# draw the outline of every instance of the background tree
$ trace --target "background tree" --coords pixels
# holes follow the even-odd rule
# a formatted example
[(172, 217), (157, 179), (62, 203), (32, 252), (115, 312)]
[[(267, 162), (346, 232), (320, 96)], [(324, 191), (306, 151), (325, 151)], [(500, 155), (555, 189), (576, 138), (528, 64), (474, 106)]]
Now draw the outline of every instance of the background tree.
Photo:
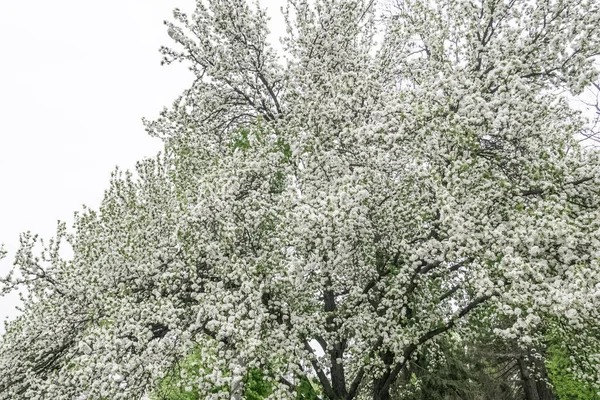
[[(599, 384), (597, 342), (598, 301), (600, 233), (598, 153), (580, 146), (575, 136), (586, 131), (585, 121), (556, 91), (578, 93), (597, 76), (592, 59), (600, 51), (600, 12), (597, 1), (534, 0), (403, 1), (394, 5), (391, 14), (380, 16), (374, 0), (289, 0), (284, 11), (288, 29), (281, 58), (267, 42), (268, 24), (264, 11), (241, 0), (200, 0), (192, 17), (176, 10), (177, 24), (166, 24), (179, 49), (163, 49), (165, 62), (186, 61), (198, 79), (158, 120), (146, 123), (149, 133), (165, 140), (164, 154), (139, 164), (136, 178), (116, 171), (99, 210), (83, 210), (70, 234), (61, 224), (56, 239), (38, 254), (36, 236), (24, 235), (17, 259), (18, 275), (4, 281), (8, 288), (25, 285), (29, 293), (22, 316), (10, 324), (0, 346), (0, 375), (0, 399), (25, 398), (140, 398), (178, 362), (200, 347), (200, 365), (211, 369), (192, 380), (193, 390), (206, 398), (240, 398), (250, 371), (262, 370), (272, 383), (271, 399), (295, 398), (306, 380), (317, 379), (321, 398), (388, 400), (394, 384), (425, 345), (453, 330), (466, 337), (493, 322), (481, 308), (511, 317), (513, 324), (495, 328), (496, 336), (534, 344), (542, 341), (537, 329), (548, 318), (561, 318), (560, 335), (583, 337), (573, 353), (584, 368), (574, 372), (594, 385)], [(66, 240), (74, 249), (72, 261), (59, 258), (59, 244)]]
[(423, 400), (427, 399), (454, 400), (519, 400), (524, 399), (518, 371), (513, 353), (508, 353), (496, 343), (487, 343), (481, 346), (476, 343), (454, 336), (442, 337), (435, 343), (429, 343), (407, 367), (404, 374), (399, 379), (393, 392), (393, 398), (401, 400)]
[(552, 382), (554, 391), (557, 395), (558, 399), (575, 400), (592, 400), (598, 398), (598, 390), (587, 382), (577, 378), (570, 372), (573, 368), (573, 363), (569, 357), (569, 353), (558, 345), (553, 345), (549, 350), (550, 356), (548, 362), (549, 376)]

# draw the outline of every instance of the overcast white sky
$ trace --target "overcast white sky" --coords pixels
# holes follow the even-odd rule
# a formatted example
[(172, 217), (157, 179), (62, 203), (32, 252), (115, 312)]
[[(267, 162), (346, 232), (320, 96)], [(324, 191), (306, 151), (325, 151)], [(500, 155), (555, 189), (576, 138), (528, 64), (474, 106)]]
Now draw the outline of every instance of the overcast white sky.
[[(0, 262), (0, 274), (5, 275), (11, 267), (20, 232), (30, 230), (44, 237), (52, 236), (58, 219), (72, 223), (73, 212), (81, 209), (82, 203), (97, 208), (107, 185), (110, 173), (115, 167), (132, 168), (137, 160), (154, 155), (161, 147), (161, 142), (146, 135), (141, 122), (142, 117), (155, 118), (162, 107), (168, 105), (191, 83), (191, 73), (182, 65), (161, 67), (158, 47), (172, 44), (162, 21), (170, 18), (172, 9), (177, 7), (191, 14), (195, 0), (106, 0), (99, 2), (75, 0), (19, 0), (0, 2), (0, 242), (6, 245), (10, 255)], [(0, 298), (0, 321), (16, 315), (17, 296)], [(281, 1), (261, 2), (269, 7), (272, 15), (277, 15)]]

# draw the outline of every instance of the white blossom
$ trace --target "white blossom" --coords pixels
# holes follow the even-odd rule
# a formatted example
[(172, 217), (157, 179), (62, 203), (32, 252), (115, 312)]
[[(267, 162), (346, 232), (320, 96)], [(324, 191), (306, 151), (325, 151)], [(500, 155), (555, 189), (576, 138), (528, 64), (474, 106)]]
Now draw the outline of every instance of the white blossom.
[[(572, 353), (588, 367), (586, 378), (600, 384), (598, 339), (589, 333), (598, 328), (600, 273), (599, 157), (596, 151), (579, 143), (587, 123), (558, 92), (578, 95), (598, 74), (592, 64), (600, 49), (600, 11), (596, 0), (492, 0), (415, 0), (399, 2), (384, 14), (378, 2), (362, 0), (289, 0), (284, 10), (288, 30), (280, 53), (267, 42), (269, 22), (263, 9), (240, 0), (199, 0), (193, 16), (176, 10), (167, 32), (179, 47), (162, 49), (165, 63), (186, 61), (198, 79), (155, 121), (145, 121), (149, 133), (164, 140), (164, 152), (137, 165), (136, 174), (115, 170), (99, 210), (86, 208), (78, 214), (72, 231), (60, 223), (56, 238), (43, 245), (32, 233), (23, 234), (15, 272), (4, 280), (3, 293), (24, 286), (27, 290), (22, 316), (10, 323), (0, 345), (0, 378), (0, 399), (129, 399), (142, 397), (182, 359), (195, 350), (200, 356), (199, 374), (181, 374), (182, 387), (197, 389), (207, 398), (228, 398), (240, 389), (249, 367), (268, 370), (275, 386), (272, 399), (295, 399), (294, 388), (305, 375), (318, 382), (326, 399), (358, 398), (387, 399), (391, 385), (420, 347), (451, 330), (476, 335), (483, 323), (503, 319), (512, 326), (492, 326), (494, 333), (535, 345), (542, 325), (555, 323), (558, 334), (581, 337)], [(72, 260), (59, 257), (60, 243), (73, 247)]]

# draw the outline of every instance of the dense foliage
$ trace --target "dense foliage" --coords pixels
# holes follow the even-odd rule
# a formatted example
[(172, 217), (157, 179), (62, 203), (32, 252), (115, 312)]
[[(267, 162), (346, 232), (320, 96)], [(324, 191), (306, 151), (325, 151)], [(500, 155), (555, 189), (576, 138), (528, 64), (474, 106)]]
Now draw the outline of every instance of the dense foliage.
[[(158, 120), (146, 122), (148, 133), (164, 140), (163, 155), (139, 163), (136, 176), (116, 171), (99, 210), (86, 209), (77, 215), (73, 231), (60, 224), (56, 238), (40, 251), (36, 236), (23, 234), (14, 274), (5, 279), (4, 292), (23, 285), (27, 290), (22, 316), (9, 325), (0, 345), (0, 399), (136, 399), (160, 385), (180, 362), (187, 372), (182, 387), (203, 398), (224, 399), (266, 394), (272, 399), (296, 399), (308, 384), (319, 383), (313, 395), (332, 400), (366, 398), (386, 400), (424, 348), (443, 341), (451, 330), (466, 338), (492, 334), (530, 350), (543, 341), (542, 325), (555, 320), (557, 337), (579, 337), (570, 354), (577, 361), (572, 376), (597, 388), (600, 383), (599, 325), (600, 317), (600, 162), (597, 151), (579, 145), (579, 137), (590, 134), (582, 116), (569, 105), (562, 94), (578, 95), (598, 74), (592, 58), (600, 52), (600, 8), (597, 0), (407, 0), (385, 5), (371, 0), (289, 0), (284, 10), (288, 30), (280, 53), (268, 43), (268, 20), (264, 11), (241, 0), (199, 0), (193, 16), (175, 11), (176, 24), (167, 24), (177, 49), (163, 49), (165, 62), (186, 61), (198, 79)], [(60, 244), (66, 242), (73, 248), (73, 259), (60, 258)], [(258, 375), (270, 384), (251, 388)]]
[(594, 400), (599, 398), (598, 389), (596, 389), (589, 383), (578, 378), (571, 372), (574, 368), (573, 362), (570, 358), (568, 350), (563, 348), (559, 345), (555, 345), (550, 348), (550, 355), (548, 359), (549, 378), (550, 378), (555, 392), (559, 400)]

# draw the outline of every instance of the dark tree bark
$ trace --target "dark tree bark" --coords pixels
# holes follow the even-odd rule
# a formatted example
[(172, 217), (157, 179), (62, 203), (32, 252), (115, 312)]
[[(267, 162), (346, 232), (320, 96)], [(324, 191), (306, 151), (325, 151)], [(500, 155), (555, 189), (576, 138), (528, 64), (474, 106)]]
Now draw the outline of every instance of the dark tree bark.
[(525, 396), (525, 400), (541, 400), (538, 395), (537, 387), (536, 382), (533, 378), (530, 368), (529, 364), (526, 360), (524, 356), (520, 356), (517, 360), (518, 362), (521, 376), (521, 380)]
[(555, 400), (556, 398), (548, 384), (548, 376), (543, 359), (540, 359), (534, 356), (532, 349), (528, 349), (527, 354), (519, 357), (517, 359), (521, 376), (522, 384), (526, 400)]
[(381, 358), (386, 366), (386, 372), (379, 378), (374, 380), (373, 391), (373, 400), (391, 400), (390, 392), (390, 388), (387, 382), (389, 378), (394, 357), (393, 352), (387, 351), (380, 355)]

